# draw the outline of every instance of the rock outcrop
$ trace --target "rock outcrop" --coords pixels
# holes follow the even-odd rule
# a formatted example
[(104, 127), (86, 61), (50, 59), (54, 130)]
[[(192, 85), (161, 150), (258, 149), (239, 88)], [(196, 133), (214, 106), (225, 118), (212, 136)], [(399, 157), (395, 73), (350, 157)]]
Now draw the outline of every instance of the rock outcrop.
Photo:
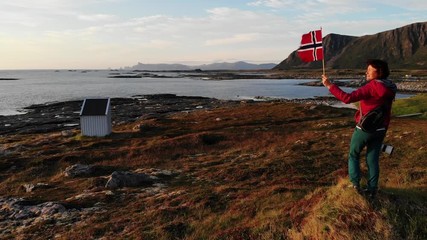
[(10, 198), (0, 197), (0, 239), (10, 239), (10, 236), (15, 236), (18, 234), (41, 224), (50, 226), (61, 225), (71, 225), (92, 214), (97, 211), (104, 211), (99, 207), (86, 208), (78, 209), (67, 209), (63, 204), (56, 202), (46, 202), (38, 204), (34, 204), (22, 198)]
[(111, 174), (111, 175), (107, 182), (105, 187), (109, 189), (115, 189), (123, 187), (134, 187), (150, 185), (154, 183), (153, 178), (146, 174), (142, 173), (137, 173), (120, 171), (116, 171)]
[(82, 176), (86, 176), (90, 175), (93, 171), (93, 170), (92, 166), (80, 164), (76, 164), (66, 168), (64, 172), (63, 171), (64, 176), (73, 178), (76, 177)]

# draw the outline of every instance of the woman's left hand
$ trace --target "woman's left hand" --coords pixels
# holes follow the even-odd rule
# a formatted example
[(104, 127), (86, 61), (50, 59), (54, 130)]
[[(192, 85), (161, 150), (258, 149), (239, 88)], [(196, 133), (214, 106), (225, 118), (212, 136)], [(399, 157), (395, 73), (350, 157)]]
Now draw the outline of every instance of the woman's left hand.
[(327, 76), (328, 75), (322, 75), (322, 81), (323, 85), (329, 89), (332, 85), (332, 84), (329, 80)]

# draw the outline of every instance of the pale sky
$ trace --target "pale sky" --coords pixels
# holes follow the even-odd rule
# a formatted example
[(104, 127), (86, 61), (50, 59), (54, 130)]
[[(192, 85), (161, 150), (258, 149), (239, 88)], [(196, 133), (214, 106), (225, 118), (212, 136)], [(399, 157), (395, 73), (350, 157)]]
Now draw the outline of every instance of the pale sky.
[(324, 36), (330, 33), (358, 36), (372, 34), (404, 26), (411, 23), (427, 21), (427, 1), (423, 0), (0, 0), (0, 69), (96, 69), (117, 68), (134, 65), (138, 63), (179, 63), (194, 65), (207, 63), (245, 61), (253, 63), (279, 63), (298, 47), (302, 34), (322, 27)]

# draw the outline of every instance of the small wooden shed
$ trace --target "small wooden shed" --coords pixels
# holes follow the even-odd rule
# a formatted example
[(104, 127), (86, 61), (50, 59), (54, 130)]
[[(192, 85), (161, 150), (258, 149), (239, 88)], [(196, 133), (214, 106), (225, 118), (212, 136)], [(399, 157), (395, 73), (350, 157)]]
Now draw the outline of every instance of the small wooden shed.
[(111, 114), (110, 103), (110, 98), (100, 98), (98, 99), (85, 99), (82, 106), (80, 114), (81, 134), (84, 136), (96, 136), (100, 137), (108, 135), (112, 132)]

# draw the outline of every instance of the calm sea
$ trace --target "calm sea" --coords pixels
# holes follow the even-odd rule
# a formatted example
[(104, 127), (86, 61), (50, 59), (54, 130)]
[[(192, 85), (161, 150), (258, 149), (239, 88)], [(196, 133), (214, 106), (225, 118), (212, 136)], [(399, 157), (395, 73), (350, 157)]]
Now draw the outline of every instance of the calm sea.
[[(37, 104), (70, 100), (81, 100), (92, 97), (130, 97), (134, 95), (149, 94), (171, 93), (180, 96), (200, 96), (228, 100), (251, 99), (257, 96), (292, 99), (299, 98), (310, 98), (316, 96), (325, 96), (330, 95), (326, 88), (302, 86), (298, 85), (299, 83), (313, 80), (291, 80), (287, 79), (281, 80), (259, 79), (208, 81), (187, 77), (178, 77), (177, 73), (155, 73), (159, 75), (168, 75), (173, 78), (110, 78), (117, 71), (104, 70), (78, 71), (62, 70), (22, 70), (10, 71), (2, 70), (0, 74), (0, 78), (16, 78), (20, 80), (0, 80), (0, 115), (9, 115), (21, 113), (24, 107)], [(344, 88), (345, 91), (350, 91), (350, 88)]]

